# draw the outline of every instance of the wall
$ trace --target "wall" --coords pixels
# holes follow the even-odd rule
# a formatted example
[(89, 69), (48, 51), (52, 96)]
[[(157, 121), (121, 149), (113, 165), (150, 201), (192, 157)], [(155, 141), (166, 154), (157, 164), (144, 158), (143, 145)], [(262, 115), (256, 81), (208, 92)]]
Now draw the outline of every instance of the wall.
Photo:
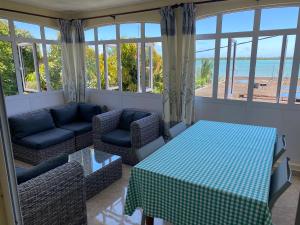
[(11, 96), (7, 96), (5, 99), (6, 104), (6, 108), (8, 116), (40, 109), (42, 108), (54, 106), (64, 104), (64, 96), (62, 91), (52, 91), (54, 92), (49, 92), (45, 93), (45, 92), (31, 94), (27, 94)]
[[(289, 106), (265, 103), (251, 103), (239, 101), (222, 100), (218, 100), (196, 97), (195, 104), (195, 112), (196, 120), (210, 120), (227, 122), (258, 125), (274, 127), (278, 128), (278, 132), (287, 135), (288, 150), (287, 154), (291, 159), (293, 164), (297, 164), (297, 170), (300, 170), (300, 105)], [(89, 90), (89, 102), (106, 105), (111, 109), (132, 107), (155, 111), (161, 113), (162, 113), (162, 96), (160, 95), (143, 93), (125, 93), (109, 91), (104, 91)]]

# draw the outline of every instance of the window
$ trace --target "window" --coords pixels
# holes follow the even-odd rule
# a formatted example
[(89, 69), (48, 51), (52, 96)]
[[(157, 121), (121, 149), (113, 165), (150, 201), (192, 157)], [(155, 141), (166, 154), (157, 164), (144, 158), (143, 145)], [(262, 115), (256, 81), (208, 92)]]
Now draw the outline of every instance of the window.
[(85, 30), (84, 33), (85, 37), (85, 41), (94, 41), (95, 39), (94, 33), (94, 29), (87, 29), (89, 30)]
[(60, 34), (59, 30), (47, 27), (43, 28), (45, 29), (45, 39), (48, 40), (52, 40), (56, 41), (59, 40), (60, 36)]
[[(236, 100), (288, 104), (290, 88), (295, 91), (296, 87), (290, 87), (292, 74), (296, 74), (291, 70), (296, 62), (293, 58), (296, 47), (297, 30), (299, 7), (278, 7), (276, 8), (266, 8), (220, 14), (214, 17), (205, 18), (197, 20), (196, 25), (197, 34), (196, 39), (196, 86), (195, 95), (197, 96)], [(254, 24), (254, 16), (261, 19)], [(219, 78), (213, 86), (213, 77)], [(221, 26), (217, 28), (216, 25), (217, 21)], [(299, 94), (297, 89), (296, 100)], [(212, 69), (217, 66), (216, 70)]]
[[(128, 92), (145, 92), (162, 93), (163, 88), (162, 73), (162, 53), (160, 29), (160, 24), (150, 23), (125, 23), (127, 24), (122, 24), (102, 26), (97, 28), (98, 36), (98, 40), (94, 41), (90, 38), (86, 39), (86, 44), (98, 46), (98, 54), (96, 54), (96, 62), (99, 62), (99, 69), (96, 75), (101, 82), (101, 89), (125, 91)], [(93, 29), (90, 28), (85, 31), (85, 35), (93, 36)], [(87, 63), (91, 61), (91, 59), (87, 59)], [(91, 87), (96, 89), (96, 86)]]
[(9, 29), (8, 20), (4, 19), (0, 19), (0, 36), (8, 36), (9, 34)]
[(86, 58), (85, 56), (86, 64), (86, 79), (87, 87), (90, 88), (97, 88), (97, 82), (98, 84), (97, 77), (96, 64), (95, 45), (87, 45), (86, 48)]
[(62, 89), (62, 67), (61, 50), (61, 46), (58, 44), (48, 44), (46, 48), (47, 48), (48, 65), (49, 69), (50, 83), (51, 88), (54, 90), (58, 90)]
[(14, 23), (15, 29), (15, 33), (18, 37), (29, 38), (41, 39), (40, 28), (40, 26), (39, 25), (22, 22), (15, 21)]
[[(16, 95), (18, 92), (17, 83), (16, 79), (15, 68), (12, 50), (12, 44), (9, 42), (0, 40), (0, 74), (2, 82), (3, 87), (4, 95), (8, 96), (11, 95)], [(0, 23), (1, 25), (1, 20)]]

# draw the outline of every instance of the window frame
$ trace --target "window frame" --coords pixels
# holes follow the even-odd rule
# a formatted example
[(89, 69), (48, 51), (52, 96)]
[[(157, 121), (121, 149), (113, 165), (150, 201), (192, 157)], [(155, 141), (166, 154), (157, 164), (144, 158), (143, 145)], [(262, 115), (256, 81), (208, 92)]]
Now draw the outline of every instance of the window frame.
[[(220, 53), (221, 39), (226, 38), (230, 39), (235, 38), (252, 37), (252, 42), (248, 83), (247, 98), (246, 102), (257, 102), (253, 98), (255, 73), (257, 56), (258, 39), (262, 36), (283, 36), (282, 41), (282, 45), (285, 49), (282, 49), (279, 63), (280, 67), (278, 75), (278, 80), (276, 90), (276, 103), (268, 102), (263, 103), (279, 104), (282, 105), (279, 100), (282, 86), (283, 68), (285, 57), (282, 56), (286, 51), (286, 38), (290, 35), (294, 35), (296, 36), (290, 81), (289, 93), (287, 105), (291, 105), (295, 103), (297, 86), (300, 57), (300, 4), (290, 4), (288, 5), (271, 7), (249, 8), (240, 10), (236, 10), (228, 12), (222, 12), (212, 15), (208, 15), (204, 17), (197, 17), (196, 20), (200, 20), (212, 16), (217, 16), (216, 33), (212, 34), (196, 34), (196, 40), (215, 40), (215, 48), (214, 67), (213, 74), (212, 97), (195, 96), (208, 99), (228, 100), (232, 101), (245, 102), (244, 100), (230, 99), (226, 95), (226, 89), (224, 99), (218, 99), (218, 79), (219, 71)], [(271, 30), (260, 30), (261, 16), (262, 9), (271, 8), (283, 8), (285, 7), (298, 7), (299, 11), (297, 21), (297, 27), (295, 28)], [(222, 22), (224, 13), (225, 14), (245, 11), (254, 10), (254, 19), (252, 31), (222, 33)]]
[[(5, 36), (0, 35), (0, 41), (6, 41), (11, 43), (12, 47), (13, 56), (15, 69), (16, 73), (17, 82), (18, 94), (21, 95), (26, 91), (24, 86), (23, 85), (23, 79), (22, 74), (20, 70), (20, 66), (18, 48), (18, 43), (20, 43), (41, 44), (43, 56), (43, 62), (45, 67), (46, 87), (47, 88), (46, 92), (56, 91), (51, 88), (50, 74), (49, 71), (48, 58), (46, 46), (49, 44), (61, 45), (61, 41), (59, 40), (46, 40), (45, 37), (45, 27), (47, 27), (58, 30), (57, 27), (46, 26), (38, 24), (34, 24), (40, 27), (40, 29), (41, 39), (31, 38), (18, 37), (15, 33), (15, 29), (14, 22), (15, 20), (5, 17), (1, 17), (1, 19), (4, 19), (8, 21), (9, 35)], [(37, 82), (39, 82), (36, 87), (40, 87), (40, 73), (37, 74), (38, 78)], [(15, 21), (27, 23), (27, 21), (19, 20)], [(36, 93), (41, 92), (41, 88), (38, 88), (37, 92), (33, 92)]]
[[(95, 45), (96, 63), (97, 80), (98, 82), (97, 86), (97, 90), (102, 90), (101, 77), (104, 75), (105, 87), (105, 90), (112, 90), (116, 87), (109, 87), (108, 82), (108, 69), (105, 62), (106, 60), (104, 56), (104, 74), (102, 74), (100, 73), (99, 66), (99, 51), (98, 46), (101, 45), (103, 46), (103, 53), (105, 57), (105, 49), (107, 45), (112, 44), (116, 44), (117, 48), (117, 66), (118, 82), (118, 86), (119, 92), (130, 92), (128, 91), (123, 91), (122, 82), (122, 76), (121, 53), (121, 45), (128, 43), (133, 43), (137, 44), (137, 52), (140, 52), (137, 57), (137, 62), (141, 67), (137, 71), (137, 93), (144, 93), (153, 91), (147, 88), (146, 87), (145, 81), (146, 71), (145, 62), (146, 58), (145, 51), (145, 47), (146, 43), (161, 42), (162, 44), (162, 36), (158, 37), (145, 37), (145, 23), (155, 23), (153, 22), (131, 22), (133, 21), (127, 23), (129, 24), (134, 23), (140, 23), (141, 27), (141, 38), (134, 38), (122, 39), (120, 36), (120, 24), (127, 24), (126, 22), (109, 24), (105, 24), (98, 26), (94, 27), (94, 41), (85, 41), (86, 46), (89, 45)], [(98, 40), (98, 27), (106, 26), (109, 25), (116, 25), (116, 40)], [(91, 29), (91, 27), (86, 27), (85, 30)], [(94, 89), (93, 87), (89, 89)]]

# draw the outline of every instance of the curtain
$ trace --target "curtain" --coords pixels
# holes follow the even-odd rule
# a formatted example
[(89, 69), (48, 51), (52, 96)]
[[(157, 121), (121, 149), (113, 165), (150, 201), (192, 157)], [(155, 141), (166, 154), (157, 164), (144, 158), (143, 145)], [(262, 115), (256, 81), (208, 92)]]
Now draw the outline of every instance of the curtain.
[(165, 135), (168, 136), (170, 127), (182, 121), (189, 125), (193, 122), (194, 112), (194, 92), (195, 80), (194, 76), (195, 66), (195, 8), (193, 4), (183, 4), (182, 6), (176, 9), (169, 6), (161, 9), (161, 29), (163, 44), (163, 61), (164, 65), (163, 70), (164, 81), (163, 102), (163, 118)]
[(71, 21), (63, 20), (59, 20), (62, 42), (62, 49), (63, 71), (63, 84), (64, 94), (67, 102), (85, 102), (85, 48), (84, 33), (82, 21), (78, 20)]

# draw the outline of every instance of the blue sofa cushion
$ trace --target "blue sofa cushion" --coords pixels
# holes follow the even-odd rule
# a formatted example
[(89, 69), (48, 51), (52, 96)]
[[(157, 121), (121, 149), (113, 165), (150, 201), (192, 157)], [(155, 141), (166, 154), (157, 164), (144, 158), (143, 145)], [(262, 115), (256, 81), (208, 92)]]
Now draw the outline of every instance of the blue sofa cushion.
[(124, 130), (128, 130), (128, 131), (130, 130), (130, 126), (131, 122), (133, 122), (134, 115), (135, 111), (129, 110), (123, 110), (123, 111), (120, 118), (119, 128)]
[(74, 123), (67, 124), (60, 127), (60, 128), (64, 129), (69, 130), (75, 133), (75, 136), (88, 132), (92, 130), (92, 123), (90, 122), (72, 122)]
[(148, 116), (152, 114), (149, 114), (151, 113), (145, 112), (136, 111), (134, 114), (133, 121), (139, 120)]
[(20, 184), (36, 177), (51, 170), (64, 164), (68, 162), (68, 154), (61, 154), (60, 156), (54, 157), (39, 164), (38, 165), (28, 169), (24, 168), (17, 167), (16, 170), (17, 179), (17, 183)]
[(124, 147), (131, 147), (131, 140), (130, 131), (125, 130), (121, 129), (117, 129), (113, 131), (106, 134), (102, 135), (101, 139), (103, 142), (119, 146)]
[(40, 110), (13, 116), (9, 118), (9, 122), (13, 139), (19, 139), (36, 133), (52, 129), (56, 126), (55, 125), (51, 115), (49, 111), (42, 109), (44, 110)]
[(100, 114), (101, 112), (101, 107), (97, 105), (94, 104), (80, 103), (78, 108), (79, 112), (79, 119), (82, 121), (88, 122), (92, 122), (92, 118), (96, 115)]
[(78, 116), (78, 104), (74, 103), (70, 103), (70, 104), (65, 105), (50, 109), (52, 115), (54, 119), (56, 126), (60, 127), (61, 126), (72, 122), (77, 120)]
[(61, 143), (74, 137), (74, 132), (68, 130), (57, 128), (56, 128), (49, 130), (45, 131), (25, 137), (21, 139), (13, 140), (14, 143), (30, 148), (38, 150), (46, 148), (53, 145)]

